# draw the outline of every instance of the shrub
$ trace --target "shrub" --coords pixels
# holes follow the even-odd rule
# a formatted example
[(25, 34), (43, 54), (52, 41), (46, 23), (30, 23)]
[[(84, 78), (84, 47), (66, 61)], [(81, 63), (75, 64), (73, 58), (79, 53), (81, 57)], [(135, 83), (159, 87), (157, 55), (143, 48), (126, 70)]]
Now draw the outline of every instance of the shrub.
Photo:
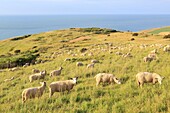
[(165, 39), (170, 38), (170, 34), (166, 35), (163, 37)]
[(138, 36), (140, 34), (136, 33), (133, 33), (132, 36)]
[(15, 41), (20, 40), (27, 38), (31, 36), (31, 34), (28, 35), (27, 35), (16, 37), (11, 39), (11, 41)]
[(15, 50), (14, 53), (17, 54), (21, 52), (21, 50)]

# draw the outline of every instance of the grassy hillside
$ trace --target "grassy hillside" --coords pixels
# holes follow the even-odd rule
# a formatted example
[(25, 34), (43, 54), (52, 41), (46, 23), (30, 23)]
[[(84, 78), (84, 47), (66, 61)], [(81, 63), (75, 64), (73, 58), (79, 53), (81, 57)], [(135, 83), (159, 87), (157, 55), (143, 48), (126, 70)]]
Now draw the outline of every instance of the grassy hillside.
[[(32, 35), (24, 38), (10, 39), (0, 41), (0, 55), (2, 60), (9, 61), (8, 59), (12, 57), (22, 57), (29, 52), (33, 55), (38, 54), (40, 55), (34, 60), (39, 61), (44, 61), (43, 63), (39, 63), (35, 65), (32, 64), (27, 67), (18, 67), (21, 69), (13, 72), (8, 69), (2, 69), (0, 73), (1, 78), (0, 81), (0, 112), (5, 113), (11, 112), (24, 113), (31, 113), (35, 112), (42, 113), (51, 113), (55, 112), (62, 113), (99, 113), (97, 112), (106, 113), (155, 113), (159, 112), (166, 113), (170, 112), (170, 95), (169, 91), (170, 89), (169, 85), (170, 77), (170, 53), (163, 52), (163, 47), (170, 43), (170, 39), (165, 39), (161, 36), (141, 33), (134, 37), (132, 32), (116, 32), (111, 30), (101, 29), (77, 29), (72, 28), (72, 29), (53, 31)], [(75, 76), (79, 76), (78, 83), (70, 93), (55, 93), (52, 98), (49, 98), (49, 92), (48, 87), (51, 82), (60, 80), (64, 80)], [(136, 82), (135, 75), (142, 71), (154, 72), (166, 77), (163, 81), (162, 85), (156, 84), (145, 84), (143, 88), (139, 88)], [(26, 88), (40, 86), (39, 81), (47, 81), (47, 87), (42, 97), (28, 100), (25, 104), (22, 104), (21, 93)], [(121, 85), (116, 84), (103, 86), (102, 85), (96, 87), (96, 82), (94, 78), (96, 74), (101, 72), (112, 73), (117, 77), (121, 79), (122, 83)], [(32, 83), (29, 82), (28, 78), (32, 73), (33, 68), (47, 71), (47, 75), (44, 80), (37, 80)], [(143, 57), (147, 56), (153, 49), (158, 49), (158, 59), (151, 62), (143, 62)], [(64, 68), (60, 76), (54, 77), (50, 77), (49, 74), (52, 70), (59, 68), (61, 66)], [(96, 59), (100, 61), (93, 69), (87, 69), (86, 65), (89, 64), (92, 59)], [(116, 55), (115, 52), (120, 52), (124, 54), (130, 52), (132, 56), (125, 58), (120, 55)], [(76, 62), (83, 62), (85, 66), (79, 67), (76, 66)], [(6, 82), (3, 80), (13, 77), (14, 75), (14, 80)], [(86, 53), (81, 53), (82, 47), (87, 49)], [(71, 61), (63, 61), (67, 58), (71, 58)], [(16, 54), (15, 50), (20, 50), (20, 52)], [(136, 40), (131, 41), (132, 37)]]
[(160, 34), (165, 35), (170, 34), (170, 27), (168, 26), (169, 27), (156, 28), (148, 30), (144, 30), (143, 32), (154, 34)]

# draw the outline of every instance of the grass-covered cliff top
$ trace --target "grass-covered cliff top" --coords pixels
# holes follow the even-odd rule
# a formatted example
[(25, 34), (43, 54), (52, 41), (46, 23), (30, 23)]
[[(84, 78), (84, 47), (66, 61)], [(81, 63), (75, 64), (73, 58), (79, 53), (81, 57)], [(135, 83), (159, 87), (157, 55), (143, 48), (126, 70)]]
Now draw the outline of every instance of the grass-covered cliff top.
[[(164, 47), (170, 43), (170, 39), (166, 38), (162, 35), (146, 33), (121, 32), (116, 30), (95, 28), (70, 28), (70, 29), (51, 31), (38, 34), (27, 35), (4, 40), (0, 41), (0, 65), (2, 69), (0, 71), (0, 112), (5, 113), (12, 112), (23, 113), (38, 112), (45, 113), (54, 112), (63, 113), (67, 112), (80, 113), (112, 113), (146, 113), (151, 112), (155, 113), (159, 112), (166, 113), (170, 112), (170, 95), (169, 91), (170, 71), (170, 53), (162, 51)], [(49, 92), (48, 87), (51, 82), (61, 80), (66, 80), (70, 77), (74, 77), (75, 76), (79, 76), (78, 83), (70, 93), (55, 93), (52, 98), (49, 98)], [(156, 84), (144, 84), (143, 88), (138, 88), (135, 77), (137, 73), (142, 71), (155, 72), (166, 78), (163, 81), (162, 85)], [(24, 104), (22, 104), (21, 93), (26, 88), (40, 86), (39, 81), (47, 81), (47, 86), (42, 97), (29, 100)], [(112, 73), (117, 77), (121, 79), (122, 83), (121, 85), (116, 84), (96, 87), (96, 82), (94, 78), (95, 74), (103, 72), (108, 73)], [(47, 71), (47, 75), (44, 80), (40, 79), (30, 83), (28, 78), (32, 73), (33, 68)], [(142, 58), (146, 56), (154, 49), (158, 50), (157, 59), (150, 62), (144, 62)], [(49, 74), (52, 70), (58, 69), (61, 65), (64, 68), (60, 76), (54, 77), (50, 77)], [(93, 59), (99, 60), (100, 63), (95, 64), (94, 69), (87, 69), (86, 67)], [(19, 70), (13, 71), (9, 71), (9, 67), (19, 66)], [(84, 66), (80, 67), (76, 67), (76, 62), (83, 62)], [(10, 78), (14, 76), (13, 80), (5, 82), (4, 80)], [(24, 67), (23, 66), (26, 62), (30, 63), (30, 66)], [(130, 53), (132, 57), (125, 57), (126, 53)], [(63, 61), (67, 58), (70, 58), (70, 61)], [(125, 55), (116, 54), (121, 53)]]

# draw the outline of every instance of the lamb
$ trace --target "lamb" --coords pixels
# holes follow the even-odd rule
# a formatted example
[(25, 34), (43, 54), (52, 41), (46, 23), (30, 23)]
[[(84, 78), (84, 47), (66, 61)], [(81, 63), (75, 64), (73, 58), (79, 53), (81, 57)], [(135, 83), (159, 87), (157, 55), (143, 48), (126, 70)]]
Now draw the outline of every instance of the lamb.
[(59, 76), (60, 75), (63, 68), (61, 67), (60, 66), (59, 70), (53, 70), (50, 74), (50, 76)]
[(82, 66), (85, 65), (81, 62), (78, 62), (77, 61), (76, 66), (80, 67), (78, 66)]
[(170, 52), (170, 45), (168, 45), (164, 47), (163, 50), (165, 52)]
[(32, 72), (35, 73), (40, 73), (40, 70), (36, 69), (33, 69)]
[(162, 83), (162, 79), (165, 77), (162, 77), (158, 74), (157, 73), (143, 72), (139, 72), (136, 76), (136, 78), (138, 86), (142, 87), (143, 84), (148, 82), (152, 82), (154, 84), (157, 82), (159, 82), (160, 85)]
[(6, 79), (4, 80), (5, 82), (10, 81), (14, 79), (14, 76), (9, 79)]
[(40, 82), (41, 86), (39, 87), (28, 88), (23, 90), (22, 95), (22, 100), (23, 104), (27, 99), (29, 99), (33, 98), (38, 97), (38, 98), (42, 96), (46, 86), (46, 82)]
[(99, 73), (93, 78), (96, 78), (96, 86), (97, 86), (101, 83), (99, 82), (107, 83), (111, 83), (111, 85), (113, 81), (118, 84), (121, 84), (120, 80), (113, 75), (114, 74), (104, 73)]
[(94, 68), (95, 63), (91, 63), (93, 64), (89, 64), (88, 63), (87, 68)]
[(71, 78), (71, 80), (67, 80), (63, 81), (52, 82), (49, 87), (49, 93), (50, 91), (49, 97), (53, 97), (51, 96), (56, 92), (63, 92), (67, 90), (69, 93), (71, 89), (73, 89), (74, 86), (77, 82), (78, 77), (74, 77), (76, 78)]
[(45, 75), (46, 75), (46, 71), (41, 71), (40, 73), (36, 73), (32, 75), (29, 76), (29, 77), (30, 82), (34, 82), (32, 81), (39, 79), (44, 79)]

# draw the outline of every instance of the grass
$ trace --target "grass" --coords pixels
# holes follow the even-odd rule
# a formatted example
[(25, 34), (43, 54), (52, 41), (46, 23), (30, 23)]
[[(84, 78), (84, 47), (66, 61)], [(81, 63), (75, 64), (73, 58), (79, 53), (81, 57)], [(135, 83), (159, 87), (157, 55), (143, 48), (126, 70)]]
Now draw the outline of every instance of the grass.
[(162, 32), (170, 32), (170, 27), (164, 27), (162, 28), (156, 29), (149, 32), (150, 33), (154, 34), (158, 34)]
[[(0, 80), (0, 112), (5, 113), (12, 112), (27, 113), (38, 112), (44, 113), (49, 112), (70, 113), (99, 113), (97, 112), (110, 113), (157, 113), (159, 112), (166, 113), (170, 112), (170, 93), (167, 92), (170, 90), (169, 84), (170, 76), (170, 68), (169, 64), (170, 60), (170, 54), (163, 52), (163, 48), (158, 46), (158, 44), (166, 45), (169, 44), (169, 40), (165, 40), (161, 37), (156, 35), (148, 35), (148, 37), (143, 38), (140, 34), (136, 36), (134, 41), (130, 41), (133, 33), (125, 32), (110, 33), (110, 36), (103, 34), (90, 33), (73, 29), (64, 30), (54, 31), (33, 35), (25, 39), (12, 41), (8, 39), (0, 42), (0, 55), (14, 52), (14, 50), (20, 50), (23, 52), (34, 49), (35, 45), (40, 55), (37, 60), (49, 60), (47, 62), (29, 66), (25, 68), (20, 67), (20, 70), (12, 72), (7, 69), (4, 69), (5, 72), (0, 72), (1, 79)], [(43, 95), (40, 99), (37, 98), (28, 100), (25, 104), (22, 104), (21, 94), (24, 88), (40, 86), (39, 81), (46, 81), (48, 86), (52, 81), (64, 80), (75, 76), (79, 76), (78, 83), (70, 93), (54, 93), (52, 98), (48, 98), (49, 92), (47, 87)], [(165, 77), (162, 85), (156, 84), (144, 84), (144, 88), (139, 88), (136, 83), (135, 76), (137, 73), (143, 71), (155, 72)], [(94, 77), (96, 74), (102, 72), (112, 73), (122, 80), (122, 85), (116, 84), (96, 87), (96, 83)], [(29, 82), (28, 78), (32, 73), (32, 68), (36, 68), (42, 70), (46, 69), (48, 74), (44, 80), (38, 80), (31, 83)], [(152, 50), (157, 48), (159, 53), (158, 54), (159, 60), (148, 63), (143, 62), (143, 57), (147, 55)], [(53, 70), (58, 68), (61, 66), (64, 68), (60, 76), (50, 78), (49, 73)], [(95, 65), (94, 69), (87, 69), (86, 66), (92, 59), (96, 59), (101, 62)], [(118, 51), (124, 53), (128, 53), (130, 48), (131, 50), (132, 58), (124, 58), (121, 56), (114, 54)], [(83, 41), (82, 40), (71, 43), (69, 41), (85, 36), (90, 37), (90, 40)], [(85, 66), (81, 67), (76, 67), (76, 61), (84, 62)], [(80, 50), (87, 47), (86, 56), (82, 56)], [(4, 82), (4, 79), (10, 78), (13, 76), (16, 78), (12, 81)], [(141, 49), (138, 47), (142, 44), (148, 45), (146, 49)], [(106, 43), (112, 43), (112, 48), (117, 47), (117, 49), (113, 49)], [(73, 60), (64, 62), (65, 58), (70, 58)], [(50, 57), (55, 51), (56, 53), (55, 58)], [(95, 56), (88, 56), (92, 52)], [(65, 42), (61, 42), (61, 40), (68, 40)], [(73, 56), (73, 54), (77, 54), (77, 56)], [(18, 53), (19, 55), (23, 53)]]

